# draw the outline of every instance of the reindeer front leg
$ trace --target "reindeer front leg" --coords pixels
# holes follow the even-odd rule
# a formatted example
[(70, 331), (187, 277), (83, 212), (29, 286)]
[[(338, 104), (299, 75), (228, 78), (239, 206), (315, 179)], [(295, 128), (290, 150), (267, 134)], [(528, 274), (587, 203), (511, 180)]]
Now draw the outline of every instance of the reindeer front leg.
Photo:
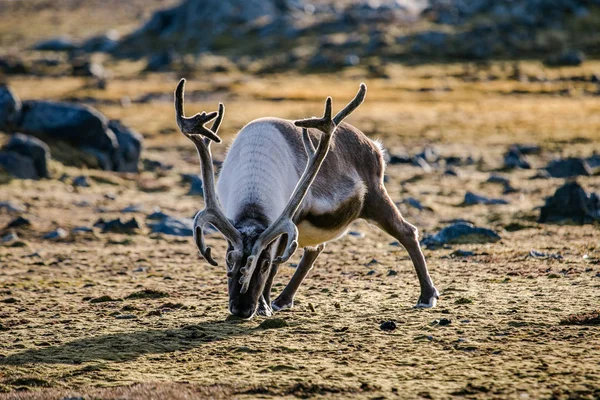
[(279, 296), (272, 302), (272, 309), (275, 311), (280, 311), (286, 309), (292, 308), (294, 297), (300, 285), (311, 269), (320, 253), (324, 250), (326, 244), (322, 244), (313, 249), (308, 247), (304, 248), (304, 253), (300, 262), (290, 281)]
[(276, 254), (272, 255), (272, 260), (273, 258), (271, 269), (268, 277), (265, 283), (262, 296), (259, 300), (257, 311), (257, 315), (271, 317), (273, 312), (271, 305), (271, 292), (273, 281), (278, 271), (279, 266), (280, 262), (275, 261), (277, 258), (282, 256), (285, 251), (287, 242), (280, 240), (279, 241)]

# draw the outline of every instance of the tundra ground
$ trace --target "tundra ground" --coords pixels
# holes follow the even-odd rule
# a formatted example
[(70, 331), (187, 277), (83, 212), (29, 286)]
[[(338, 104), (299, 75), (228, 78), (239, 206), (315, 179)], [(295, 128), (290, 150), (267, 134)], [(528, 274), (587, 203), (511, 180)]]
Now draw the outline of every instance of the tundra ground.
[[(321, 114), (324, 97), (331, 94), (337, 107), (349, 100), (362, 80), (370, 87), (365, 104), (348, 120), (374, 139), (380, 139), (392, 154), (417, 152), (429, 145), (445, 156), (471, 157), (475, 163), (455, 167), (459, 176), (444, 175), (444, 167), (428, 171), (412, 165), (389, 165), (387, 188), (407, 219), (419, 227), (422, 237), (436, 232), (454, 219), (465, 219), (498, 232), (503, 240), (492, 244), (462, 244), (425, 252), (433, 279), (441, 294), (437, 309), (413, 310), (419, 293), (416, 275), (407, 254), (392, 238), (360, 221), (352, 225), (353, 234), (329, 244), (299, 291), (294, 309), (246, 322), (228, 320), (225, 268), (210, 266), (199, 257), (191, 239), (149, 233), (143, 220), (156, 208), (176, 217), (190, 217), (203, 206), (201, 197), (189, 196), (179, 174), (199, 171), (193, 146), (175, 130), (172, 94), (180, 74), (138, 74), (139, 65), (127, 61), (106, 65), (116, 72), (106, 91), (91, 89), (84, 79), (65, 77), (15, 77), (9, 81), (21, 98), (96, 99), (93, 105), (112, 118), (119, 118), (146, 136), (144, 158), (174, 165), (171, 170), (145, 171), (138, 175), (109, 173), (51, 162), (52, 179), (39, 181), (11, 181), (0, 186), (0, 200), (22, 205), (33, 226), (13, 229), (21, 239), (17, 245), (0, 247), (0, 393), (0, 399), (44, 399), (80, 395), (90, 398), (290, 397), (373, 398), (598, 398), (600, 394), (600, 328), (589, 315), (586, 325), (564, 325), (571, 316), (597, 313), (600, 308), (600, 232), (597, 226), (537, 224), (538, 208), (565, 181), (561, 179), (529, 179), (556, 156), (589, 156), (600, 147), (600, 100), (597, 84), (582, 82), (576, 77), (589, 77), (600, 65), (589, 61), (584, 67), (548, 70), (535, 63), (521, 63), (521, 78), (512, 78), (512, 64), (388, 67), (389, 79), (371, 78), (361, 68), (334, 75), (248, 77), (239, 73), (214, 73), (189, 75), (187, 113), (215, 109), (220, 100), (227, 106), (221, 134), (229, 144), (235, 132), (252, 119), (268, 115), (294, 119)], [(501, 171), (518, 191), (504, 195), (500, 186), (484, 182), (502, 166), (502, 155), (512, 143), (540, 144), (542, 154), (529, 156), (533, 170)], [(136, 234), (84, 233), (54, 243), (41, 237), (58, 226), (68, 230), (113, 217), (137, 218), (143, 227)], [(507, 199), (508, 205), (461, 206), (465, 191)], [(300, 256), (299, 250), (277, 277), (274, 292), (282, 290)], [(216, 234), (208, 237), (217, 257), (224, 257), (225, 242)], [(600, 191), (598, 175), (578, 179), (587, 191)], [(72, 187), (71, 177), (88, 175), (92, 187)], [(19, 214), (0, 211), (0, 230), (4, 227)], [(381, 322), (395, 320), (396, 330), (380, 331)], [(420, 211), (403, 201), (412, 196), (425, 207)], [(227, 146), (214, 146), (215, 159), (222, 159)], [(135, 213), (119, 212), (130, 204), (139, 206)], [(531, 249), (551, 255), (546, 258), (530, 256)], [(455, 250), (474, 252), (463, 258)]]

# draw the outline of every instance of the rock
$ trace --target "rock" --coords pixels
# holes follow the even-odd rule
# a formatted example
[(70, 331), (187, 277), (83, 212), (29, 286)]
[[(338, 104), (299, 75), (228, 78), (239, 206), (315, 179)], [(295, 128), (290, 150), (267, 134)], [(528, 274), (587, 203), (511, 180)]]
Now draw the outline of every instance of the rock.
[(189, 189), (188, 195), (197, 196), (203, 196), (203, 184), (202, 180), (199, 176), (195, 175), (193, 175), (191, 180), (190, 191)]
[(446, 326), (451, 324), (451, 320), (446, 318), (441, 318), (437, 323), (437, 325), (442, 326)]
[(396, 329), (397, 327), (395, 322), (391, 320), (389, 320), (382, 323), (381, 322), (380, 328), (381, 330), (386, 331), (392, 331)]
[(586, 161), (588, 165), (589, 165), (591, 169), (595, 169), (600, 167), (600, 154), (593, 154), (593, 155), (587, 158)]
[(0, 151), (0, 169), (4, 170), (11, 175), (19, 179), (38, 179), (39, 177), (34, 162), (31, 158), (27, 157), (15, 152), (10, 152)]
[(85, 226), (80, 226), (72, 229), (72, 234), (86, 233), (90, 233), (93, 232), (93, 229)]
[(107, 129), (108, 123), (105, 117), (99, 112), (89, 106), (58, 102), (29, 100), (23, 102), (21, 119), (18, 127), (20, 131), (36, 135), (41, 134), (57, 140), (64, 140), (82, 149), (91, 148), (107, 154), (110, 162), (118, 147), (118, 143), (115, 134)]
[(415, 208), (420, 211), (424, 210), (426, 208), (416, 199), (411, 197), (404, 199), (403, 203), (407, 204), (414, 208)]
[(72, 63), (72, 75), (82, 77), (88, 77), (100, 79), (106, 79), (107, 74), (104, 68), (101, 64), (93, 62), (89, 60), (74, 60)]
[(519, 168), (526, 169), (530, 169), (531, 167), (529, 163), (521, 152), (518, 147), (512, 146), (504, 155), (504, 168), (509, 169)]
[(390, 154), (389, 159), (389, 163), (390, 165), (403, 164), (408, 164), (412, 163), (412, 158), (407, 154)]
[(533, 144), (514, 144), (511, 148), (516, 148), (521, 154), (525, 155), (540, 154), (541, 152), (541, 148), (539, 145)]
[(107, 222), (100, 220), (93, 226), (99, 226), (102, 230), (102, 233), (106, 233), (110, 232), (115, 233), (120, 233), (131, 234), (136, 233), (136, 231), (140, 229), (140, 225), (137, 219), (133, 218), (128, 221), (124, 222), (119, 219), (112, 220)]
[(24, 212), (25, 210), (24, 208), (11, 202), (12, 201), (3, 201), (1, 202), (0, 203), (0, 210), (5, 210), (10, 213), (17, 212)]
[(555, 259), (560, 260), (558, 259), (563, 259), (563, 256), (559, 254), (553, 253), (546, 253), (540, 252), (534, 249), (531, 249), (529, 253), (529, 257), (535, 258), (546, 259)]
[(72, 185), (75, 187), (89, 187), (91, 186), (87, 176), (81, 175), (76, 177), (72, 179)]
[(468, 206), (480, 204), (489, 205), (505, 205), (509, 203), (506, 200), (500, 199), (495, 199), (489, 198), (475, 194), (471, 192), (467, 192), (464, 198), (463, 205)]
[(173, 165), (171, 164), (166, 164), (156, 160), (144, 159), (142, 160), (143, 168), (146, 171), (154, 172), (158, 170), (163, 171), (168, 171), (173, 169)]
[(175, 59), (175, 55), (173, 52), (165, 51), (166, 52), (156, 53), (151, 55), (148, 59), (147, 65), (145, 70), (151, 72), (156, 72), (170, 70), (171, 66)]
[(18, 119), (22, 105), (18, 96), (6, 85), (0, 85), (0, 129), (9, 132), (14, 126)]
[(61, 36), (45, 40), (39, 42), (33, 46), (33, 50), (44, 51), (71, 51), (77, 49), (78, 45), (71, 39), (65, 36)]
[(556, 222), (571, 221), (577, 224), (585, 224), (600, 220), (600, 197), (594, 193), (588, 195), (582, 187), (576, 182), (569, 182), (558, 188), (554, 195), (546, 199), (545, 205), (541, 209), (540, 216), (537, 222), (544, 223), (551, 223)]
[(65, 230), (61, 228), (57, 228), (57, 229), (48, 233), (43, 236), (44, 239), (53, 240), (57, 240), (65, 238), (69, 235), (68, 234)]
[(510, 185), (510, 183), (509, 179), (506, 178), (498, 175), (492, 174), (486, 181), (486, 183), (490, 183), (501, 184), (505, 186)]
[(8, 56), (0, 56), (0, 72), (1, 72), (7, 75), (16, 74), (27, 74), (29, 71), (29, 67), (21, 58)]
[(15, 232), (9, 232), (9, 233), (1, 237), (0, 240), (1, 243), (11, 243), (19, 240), (19, 238)]
[(475, 253), (471, 251), (460, 250), (460, 249), (451, 253), (450, 256), (451, 258), (464, 257), (470, 257), (475, 255)]
[(142, 150), (143, 138), (141, 134), (125, 126), (119, 120), (111, 120), (108, 125), (109, 129), (113, 132), (116, 137), (118, 145), (117, 158), (114, 170), (120, 172), (139, 172), (139, 162)]
[(565, 66), (578, 66), (582, 64), (585, 60), (585, 56), (583, 52), (574, 50), (567, 50), (561, 53), (552, 55), (545, 59), (544, 62), (545, 65), (554, 67)]
[(9, 223), (6, 228), (12, 228), (26, 226), (30, 226), (32, 225), (30, 220), (21, 216), (20, 216), (15, 219), (14, 219), (10, 222)]
[[(160, 233), (168, 235), (181, 236), (193, 236), (193, 219), (189, 218), (175, 218), (162, 213), (154, 213), (148, 217), (148, 219), (156, 222), (147, 222), (147, 225), (153, 233)], [(208, 226), (205, 227), (205, 232), (210, 232), (206, 229)]]
[(139, 213), (144, 211), (144, 207), (140, 205), (130, 205), (120, 210), (121, 213)]
[(33, 163), (38, 177), (43, 178), (49, 178), (49, 173), (47, 167), (47, 163), (50, 156), (50, 149), (44, 142), (32, 136), (16, 133), (11, 136), (11, 138), (3, 150), (4, 151), (14, 152), (31, 159)]
[(444, 174), (444, 175), (448, 176), (452, 176), (457, 177), (460, 175), (458, 171), (454, 168), (453, 167), (449, 167), (445, 169)]
[(116, 49), (118, 45), (120, 37), (119, 33), (115, 30), (111, 30), (107, 32), (107, 33), (91, 37), (82, 43), (80, 47), (82, 51), (90, 53), (93, 52), (110, 52)]
[(571, 158), (554, 160), (549, 163), (544, 169), (554, 178), (564, 178), (580, 176), (589, 176), (593, 174), (590, 167), (584, 159), (572, 157)]
[(422, 244), (428, 247), (435, 247), (447, 244), (473, 244), (494, 243), (502, 239), (501, 237), (492, 230), (484, 228), (476, 227), (472, 224), (463, 222), (458, 222), (444, 228), (436, 234), (423, 239)]

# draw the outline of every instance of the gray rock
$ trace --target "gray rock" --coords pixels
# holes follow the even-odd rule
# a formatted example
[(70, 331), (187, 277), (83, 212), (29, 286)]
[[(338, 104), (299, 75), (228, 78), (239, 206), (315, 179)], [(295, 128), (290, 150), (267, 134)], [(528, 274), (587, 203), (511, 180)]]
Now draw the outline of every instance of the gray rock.
[(580, 176), (589, 176), (593, 174), (590, 167), (584, 159), (572, 157), (571, 158), (554, 160), (549, 163), (544, 169), (549, 173), (551, 177), (558, 178), (566, 178)]
[(100, 79), (103, 79), (107, 77), (107, 74), (102, 64), (97, 63), (86, 60), (76, 60), (72, 62), (72, 76), (88, 77)]
[(463, 205), (467, 206), (480, 204), (489, 205), (505, 205), (509, 203), (506, 200), (500, 199), (495, 199), (489, 198), (475, 194), (471, 192), (467, 192), (464, 198)]
[(10, 152), (0, 151), (0, 169), (3, 169), (11, 175), (19, 179), (38, 179), (39, 177), (34, 162), (31, 158), (27, 157), (15, 152)]
[(82, 175), (75, 177), (72, 181), (72, 185), (76, 187), (89, 187), (91, 186), (89, 182), (88, 177), (84, 175)]
[(6, 85), (0, 85), (0, 130), (9, 131), (13, 128), (19, 116), (22, 105), (20, 100), (16, 94)]
[(81, 46), (81, 50), (89, 53), (94, 52), (110, 52), (116, 49), (118, 45), (120, 37), (119, 33), (115, 30), (112, 30), (107, 33), (91, 37), (83, 42)]
[(24, 217), (20, 216), (10, 221), (6, 228), (13, 228), (25, 226), (30, 226), (32, 225), (30, 220)]
[(470, 244), (493, 243), (501, 240), (501, 237), (493, 231), (489, 229), (476, 227), (472, 224), (463, 222), (459, 222), (444, 228), (436, 234), (423, 239), (422, 244), (428, 247), (436, 247), (448, 244)]
[(143, 206), (139, 205), (130, 205), (120, 210), (121, 213), (138, 213), (143, 212), (144, 209)]
[(155, 213), (147, 218), (152, 222), (147, 222), (147, 225), (153, 233), (161, 233), (166, 235), (183, 236), (193, 236), (193, 219), (189, 218), (175, 218), (162, 213), (159, 214)]
[(188, 193), (188, 195), (197, 196), (203, 196), (203, 184), (202, 180), (199, 176), (195, 175), (193, 175), (191, 181), (190, 189)]
[(57, 228), (57, 229), (48, 233), (43, 236), (44, 239), (53, 240), (57, 240), (65, 238), (69, 235), (68, 234), (65, 230), (61, 228)]
[(122, 172), (139, 172), (139, 163), (142, 150), (143, 138), (141, 134), (127, 127), (117, 120), (110, 120), (108, 127), (112, 131), (116, 137), (118, 145), (116, 165), (115, 166), (115, 171)]
[(32, 160), (38, 177), (43, 178), (49, 178), (49, 173), (47, 167), (47, 163), (50, 156), (50, 150), (46, 143), (32, 136), (16, 133), (11, 138), (7, 144), (3, 149), (3, 151), (14, 152), (31, 159)]
[(5, 210), (10, 213), (17, 212), (24, 212), (25, 210), (24, 208), (11, 202), (12, 201), (3, 201), (1, 202), (0, 203), (0, 210)]
[(548, 66), (558, 67), (563, 66), (578, 66), (582, 64), (585, 60), (585, 56), (583, 52), (574, 50), (568, 50), (558, 54), (552, 55), (544, 60), (544, 63)]
[(140, 228), (139, 222), (134, 218), (128, 221), (124, 222), (120, 218), (113, 220), (109, 221), (99, 220), (93, 225), (102, 228), (102, 233), (106, 233), (110, 232), (115, 233), (124, 233), (129, 234), (136, 233)]
[(108, 123), (105, 117), (98, 111), (88, 106), (59, 102), (30, 100), (23, 102), (22, 115), (18, 127), (20, 131), (32, 134), (42, 134), (54, 139), (67, 141), (76, 146), (93, 148), (111, 155), (115, 153), (118, 147), (118, 143), (114, 133), (107, 129)]
[(529, 163), (521, 152), (518, 147), (513, 146), (505, 153), (504, 158), (504, 168), (509, 169), (519, 168), (526, 169), (530, 169), (531, 167)]
[(1, 243), (10, 243), (19, 240), (19, 238), (16, 233), (12, 232), (9, 232), (9, 233), (1, 237), (0, 240)]
[(71, 232), (74, 234), (83, 233), (89, 233), (93, 232), (93, 229), (85, 226), (81, 226), (73, 228)]
[(41, 41), (34, 45), (33, 48), (34, 50), (43, 51), (71, 51), (77, 49), (78, 45), (71, 39), (65, 36), (61, 36)]
[(555, 223), (567, 221), (571, 221), (577, 224), (585, 224), (600, 220), (600, 198), (596, 193), (589, 194), (576, 182), (569, 182), (558, 188), (554, 195), (546, 199), (545, 205), (541, 208), (540, 215), (538, 222), (543, 223)]
[(408, 197), (410, 198), (406, 198), (403, 202), (420, 211), (424, 210), (425, 208), (421, 203), (421, 202), (416, 199), (412, 197)]

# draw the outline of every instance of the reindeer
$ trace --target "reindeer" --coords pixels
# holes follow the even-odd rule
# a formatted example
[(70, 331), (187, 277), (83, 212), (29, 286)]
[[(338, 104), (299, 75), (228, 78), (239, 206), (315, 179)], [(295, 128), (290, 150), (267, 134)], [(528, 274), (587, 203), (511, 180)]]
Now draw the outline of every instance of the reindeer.
[[(404, 219), (389, 196), (383, 182), (385, 164), (380, 146), (367, 138), (360, 130), (342, 121), (360, 106), (367, 94), (364, 82), (354, 99), (332, 118), (332, 99), (327, 97), (323, 117), (293, 121), (276, 118), (263, 118), (252, 121), (241, 129), (230, 148), (222, 165), (216, 190), (210, 145), (222, 141), (217, 134), (224, 114), (224, 106), (220, 102), (218, 112), (203, 113), (184, 117), (184, 93), (185, 79), (181, 79), (175, 92), (175, 106), (178, 125), (183, 134), (195, 144), (199, 156), (204, 187), (205, 208), (194, 218), (194, 240), (202, 256), (210, 265), (218, 265), (204, 239), (204, 226), (211, 223), (228, 241), (226, 256), (230, 313), (245, 319), (258, 315), (271, 316), (272, 312), (291, 308), (298, 289), (327, 243), (344, 235), (350, 223), (359, 218), (365, 219), (397, 239), (409, 253), (420, 283), (420, 296), (415, 307), (434, 307), (439, 296), (430, 276), (419, 243), (417, 229)], [(304, 253), (290, 281), (277, 298), (271, 302), (271, 286), (280, 264), (286, 262), (294, 253), (299, 245), (304, 248)], [(214, 120), (210, 129), (204, 125)]]

